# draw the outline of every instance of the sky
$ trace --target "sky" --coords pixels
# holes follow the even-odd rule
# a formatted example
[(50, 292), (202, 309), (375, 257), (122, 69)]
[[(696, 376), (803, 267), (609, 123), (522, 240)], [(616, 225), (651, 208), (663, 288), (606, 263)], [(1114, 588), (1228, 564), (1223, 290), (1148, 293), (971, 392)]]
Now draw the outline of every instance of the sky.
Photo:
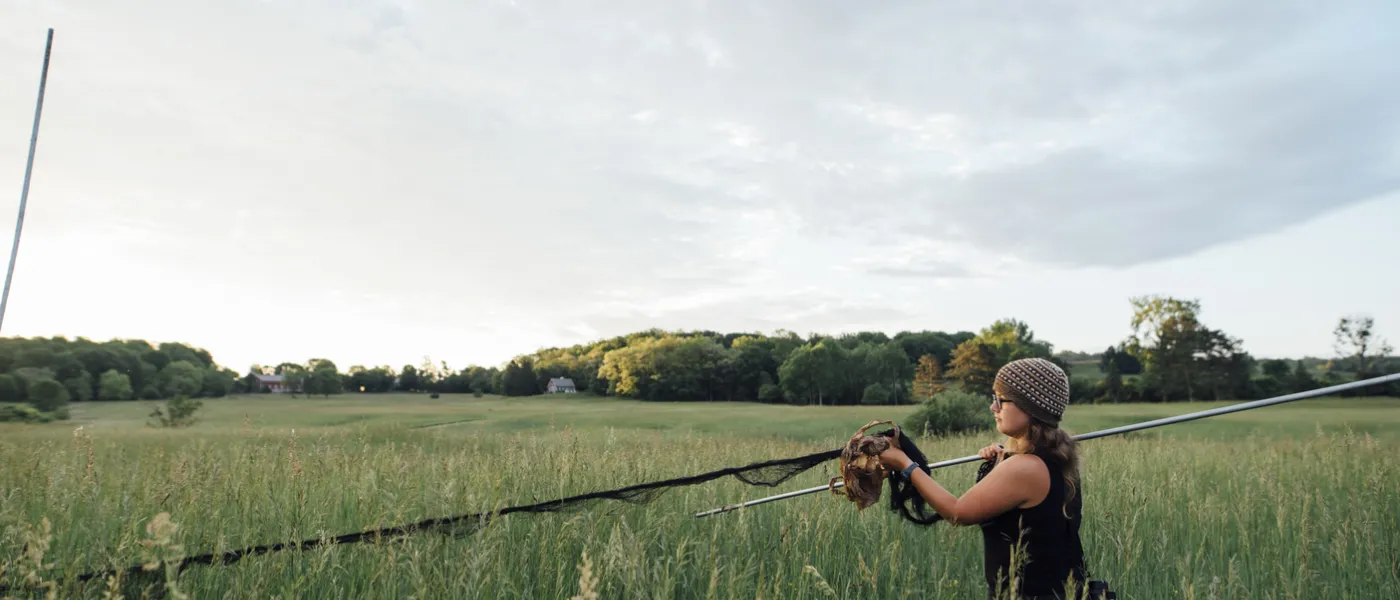
[(2, 335), (177, 340), (207, 349), (230, 368), (328, 357), (339, 365), (500, 364), (518, 354), (646, 329), (827, 333), (866, 330), (977, 330), (1003, 317), (1023, 320), (1058, 350), (1100, 351), (1130, 334), (1131, 296), (1160, 294), (1201, 300), (1204, 323), (1238, 337), (1255, 357), (1330, 356), (1336, 320), (1351, 313), (1373, 316), (1380, 335), (1400, 345), (1400, 100), (1400, 2), (1158, 2), (930, 3), (615, 1), (146, 1), (0, 0), (0, 230), (18, 209), (47, 27), (55, 38), (26, 218)]

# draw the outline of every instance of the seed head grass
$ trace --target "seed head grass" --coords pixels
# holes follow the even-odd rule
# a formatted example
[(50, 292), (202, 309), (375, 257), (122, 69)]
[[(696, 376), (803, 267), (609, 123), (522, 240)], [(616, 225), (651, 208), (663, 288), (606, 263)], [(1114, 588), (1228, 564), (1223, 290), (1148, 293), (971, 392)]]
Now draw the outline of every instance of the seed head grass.
[[(480, 527), (250, 557), (235, 564), (173, 569), (180, 557), (278, 542), (291, 542), (541, 501), (838, 447), (858, 427), (873, 418), (899, 418), (906, 408), (854, 407), (825, 411), (743, 406), (730, 407), (734, 432), (719, 427), (724, 407), (585, 401), (573, 412), (556, 401), (512, 408), (503, 400), (401, 398), (399, 412), (358, 399), (301, 400), (304, 416), (262, 399), (209, 402), (199, 424), (179, 431), (144, 427), (140, 402), (75, 405), (75, 422), (0, 428), (0, 576), (6, 584), (34, 584), (37, 597), (88, 598), (190, 597), (405, 598), (869, 598), (984, 597), (981, 535), (976, 527), (916, 527), (879, 505), (862, 511), (825, 492), (696, 520), (694, 513), (746, 499), (824, 484), (835, 474), (835, 460), (774, 488), (750, 487), (731, 478), (669, 491), (647, 505), (601, 501), (568, 512), (504, 514)], [(1400, 598), (1400, 459), (1382, 416), (1380, 430), (1357, 431), (1347, 414), (1289, 420), (1284, 405), (1269, 424), (1243, 422), (1225, 433), (1215, 427), (1099, 439), (1082, 443), (1085, 544), (1093, 576), (1109, 580), (1121, 598)], [(933, 460), (964, 456), (997, 439), (988, 433), (917, 440)], [(973, 484), (976, 463), (935, 470), (935, 479), (958, 495)], [(84, 571), (145, 565), (142, 576), (65, 583)], [(1075, 433), (1091, 430), (1094, 407), (1075, 407), (1082, 420), (1066, 423)], [(1371, 409), (1400, 412), (1400, 402), (1375, 400)], [(1125, 407), (1115, 406), (1103, 420), (1120, 419)]]

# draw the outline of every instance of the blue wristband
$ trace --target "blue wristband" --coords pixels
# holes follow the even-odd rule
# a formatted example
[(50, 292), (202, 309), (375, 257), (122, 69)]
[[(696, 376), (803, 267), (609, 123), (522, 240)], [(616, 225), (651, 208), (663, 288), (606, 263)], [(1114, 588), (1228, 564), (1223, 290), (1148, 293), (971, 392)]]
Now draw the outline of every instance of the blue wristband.
[(919, 465), (916, 463), (912, 463), (902, 471), (902, 478), (907, 481), (911, 481), (910, 477), (914, 469), (916, 469)]

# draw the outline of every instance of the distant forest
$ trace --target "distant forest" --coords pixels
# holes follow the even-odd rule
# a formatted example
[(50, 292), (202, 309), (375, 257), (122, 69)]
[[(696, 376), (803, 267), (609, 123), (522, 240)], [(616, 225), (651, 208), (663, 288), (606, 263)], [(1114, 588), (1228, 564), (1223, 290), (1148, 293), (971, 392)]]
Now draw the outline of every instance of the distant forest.
[[(890, 336), (881, 332), (802, 336), (785, 330), (776, 333), (648, 330), (565, 348), (549, 348), (517, 357), (498, 367), (469, 366), (458, 371), (427, 359), (419, 365), (340, 368), (325, 358), (270, 366), (254, 365), (242, 374), (216, 364), (208, 351), (178, 343), (152, 344), (142, 340), (91, 341), (83, 338), (0, 338), (0, 403), (26, 403), (51, 411), (71, 402), (211, 397), (264, 392), (255, 375), (280, 375), (294, 396), (396, 392), (498, 394), (515, 397), (542, 394), (551, 378), (571, 378), (579, 392), (656, 401), (745, 401), (803, 405), (906, 404), (923, 401), (948, 386), (987, 395), (999, 367), (1023, 356), (1051, 359), (1072, 375), (1072, 402), (1155, 402), (1262, 398), (1400, 370), (1389, 344), (1373, 335), (1374, 321), (1365, 317), (1342, 317), (1334, 330), (1333, 357), (1258, 361), (1243, 349), (1243, 341), (1202, 323), (1199, 301), (1157, 296), (1131, 298), (1134, 314), (1122, 341), (1097, 353), (1055, 351), (1050, 343), (1037, 338), (1029, 324), (1015, 319), (1000, 319), (977, 332), (907, 331)], [(1384, 393), (1400, 395), (1400, 385), (1357, 391), (1364, 395)]]

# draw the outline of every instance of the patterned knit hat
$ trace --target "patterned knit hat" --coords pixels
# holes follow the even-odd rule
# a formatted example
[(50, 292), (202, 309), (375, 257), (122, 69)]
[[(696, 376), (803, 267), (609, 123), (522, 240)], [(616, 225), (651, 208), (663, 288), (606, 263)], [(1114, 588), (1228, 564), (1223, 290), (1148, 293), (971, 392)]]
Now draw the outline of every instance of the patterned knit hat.
[(1057, 427), (1069, 400), (1069, 383), (1067, 375), (1060, 367), (1051, 361), (1039, 358), (1029, 358), (1012, 361), (1001, 368), (996, 375), (994, 388), (1004, 395), (1004, 400), (1010, 400), (1031, 416)]

